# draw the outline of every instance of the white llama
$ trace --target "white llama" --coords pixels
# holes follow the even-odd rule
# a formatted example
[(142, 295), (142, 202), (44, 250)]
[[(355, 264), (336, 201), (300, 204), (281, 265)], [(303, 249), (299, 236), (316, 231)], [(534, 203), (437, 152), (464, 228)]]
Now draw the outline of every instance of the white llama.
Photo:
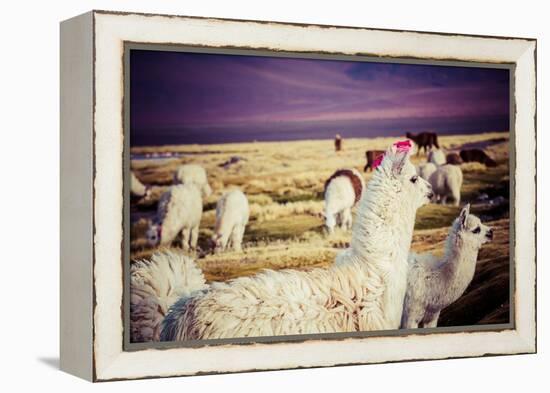
[(201, 166), (197, 164), (185, 164), (178, 167), (174, 176), (174, 182), (177, 184), (192, 183), (196, 185), (200, 190), (203, 197), (208, 197), (212, 194), (212, 190), (208, 182), (207, 175), (205, 169)]
[(244, 232), (249, 219), (249, 203), (244, 193), (239, 190), (232, 190), (223, 195), (217, 203), (216, 210), (216, 218), (215, 233), (212, 238), (215, 245), (215, 252), (224, 251), (229, 244), (229, 242), (234, 251), (241, 251)]
[(429, 254), (411, 254), (409, 258), (410, 266), (408, 277), (408, 283), (404, 305), (401, 327), (406, 328), (429, 327), (436, 327), (441, 310), (457, 300), (464, 292), (472, 280), (474, 275), (479, 248), (494, 237), (492, 229), (482, 224), (478, 217), (469, 214), (470, 205), (466, 205), (452, 225), (446, 243), (445, 254), (442, 259)]
[(430, 176), (429, 180), (435, 195), (435, 201), (445, 205), (448, 198), (452, 198), (455, 206), (460, 206), (461, 194), (461, 190), (463, 182), (463, 174), (461, 168), (455, 165), (446, 164), (441, 166)]
[(446, 157), (445, 152), (441, 149), (437, 149), (435, 150), (431, 150), (428, 154), (428, 162), (435, 164), (436, 166), (440, 166), (445, 164), (446, 162)]
[(196, 249), (198, 238), (199, 229), (202, 213), (202, 201), (199, 189), (192, 183), (184, 184), (173, 186), (161, 196), (158, 205), (157, 214), (155, 220), (150, 223), (146, 235), (149, 245), (153, 247), (158, 245), (169, 246), (181, 231), (182, 237), (182, 247), (186, 252), (190, 249)]
[(183, 296), (189, 296), (195, 291), (207, 288), (204, 276), (201, 270), (197, 267), (192, 259), (182, 254), (168, 250), (154, 253), (150, 261), (137, 261), (131, 265), (130, 304), (130, 324), (131, 342), (159, 341), (161, 323), (172, 304)]
[(363, 178), (359, 172), (355, 169), (340, 169), (333, 174), (325, 183), (324, 197), (325, 201), (325, 225), (329, 233), (333, 233), (334, 229), (337, 224), (343, 229), (350, 230), (352, 226), (352, 208), (360, 201), (365, 186)]
[(423, 178), (424, 180), (429, 181), (430, 176), (437, 170), (437, 165), (431, 162), (425, 162), (427, 163), (419, 164), (417, 167), (417, 171), (419, 176)]
[(339, 332), (364, 331), (399, 328), (407, 279), (407, 261), (417, 209), (428, 202), (432, 195), (429, 184), (417, 176), (414, 166), (410, 163), (408, 149), (401, 144), (391, 147), (370, 181), (362, 198), (353, 228), (351, 246), (339, 261), (328, 268), (317, 268), (310, 271), (283, 270), (277, 271), (267, 270), (253, 276), (237, 278), (227, 282), (212, 284), (209, 289), (180, 299), (172, 307), (163, 322), (161, 337), (163, 341)]

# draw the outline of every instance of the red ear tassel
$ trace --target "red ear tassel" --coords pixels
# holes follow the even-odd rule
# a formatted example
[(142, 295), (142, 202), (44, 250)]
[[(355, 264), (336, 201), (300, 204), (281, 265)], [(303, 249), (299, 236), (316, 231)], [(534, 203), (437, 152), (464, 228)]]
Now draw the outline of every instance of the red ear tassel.
[(405, 140), (403, 141), (399, 141), (395, 143), (394, 144), (394, 145), (400, 153), (401, 152), (407, 152), (412, 148), (412, 144), (410, 140)]
[[(412, 144), (410, 140), (405, 140), (403, 141), (398, 141), (393, 144), (396, 148), (398, 152), (407, 152), (412, 148)], [(381, 154), (375, 159), (372, 165), (372, 168), (375, 169), (381, 164), (385, 154)]]
[(385, 154), (380, 154), (382, 155), (377, 156), (372, 165), (373, 170), (375, 169), (381, 164)]

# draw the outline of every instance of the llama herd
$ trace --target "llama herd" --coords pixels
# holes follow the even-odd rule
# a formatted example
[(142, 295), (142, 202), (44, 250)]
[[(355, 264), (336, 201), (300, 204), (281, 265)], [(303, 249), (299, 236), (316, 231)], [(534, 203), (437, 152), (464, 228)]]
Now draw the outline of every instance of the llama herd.
[[(394, 143), (372, 162), (373, 174), (367, 185), (356, 169), (344, 169), (336, 172), (325, 182), (325, 226), (330, 234), (336, 226), (352, 231), (350, 245), (338, 254), (331, 266), (304, 271), (291, 269), (269, 270), (223, 282), (206, 283), (203, 272), (189, 255), (171, 250), (158, 251), (148, 260), (136, 261), (131, 267), (131, 289), (130, 304), (131, 340), (135, 342), (212, 339), (340, 332), (351, 332), (437, 326), (439, 312), (460, 297), (473, 278), (478, 252), (483, 244), (492, 239), (493, 231), (469, 213), (469, 205), (465, 206), (451, 227), (447, 238), (445, 255), (440, 259), (430, 254), (411, 254), (411, 245), (417, 210), (437, 197), (443, 204), (450, 195), (459, 206), (462, 175), (460, 167), (444, 162), (435, 153), (428, 157), (433, 170), (428, 176), (410, 162), (411, 141)], [(183, 251), (196, 249), (199, 223), (202, 212), (202, 197), (212, 193), (204, 169), (196, 165), (184, 165), (177, 170), (175, 177), (177, 183), (160, 198), (156, 221), (151, 222), (147, 235), (151, 245), (169, 245), (181, 231)], [(233, 190), (223, 195), (217, 202), (215, 231), (212, 240), (215, 251), (223, 251), (229, 246), (241, 252), (243, 235), (249, 219), (248, 198), (239, 190)], [(352, 209), (356, 206), (355, 220), (352, 225)]]
[[(155, 217), (149, 221), (146, 236), (148, 245), (152, 247), (161, 246), (170, 246), (179, 234), (181, 234), (181, 248), (186, 252), (197, 250), (199, 230), (203, 209), (203, 197), (208, 197), (213, 193), (208, 181), (206, 171), (200, 165), (192, 164), (186, 164), (178, 167), (174, 176), (174, 185), (160, 196)], [(249, 218), (249, 207), (247, 197), (239, 190), (232, 190), (223, 195), (217, 203), (215, 233), (211, 240), (214, 246), (214, 252), (225, 251), (229, 244), (235, 251), (241, 251), (244, 232)], [(132, 172), (131, 179), (131, 194), (138, 196), (144, 196), (146, 192), (140, 193), (135, 192), (141, 190), (141, 183)]]

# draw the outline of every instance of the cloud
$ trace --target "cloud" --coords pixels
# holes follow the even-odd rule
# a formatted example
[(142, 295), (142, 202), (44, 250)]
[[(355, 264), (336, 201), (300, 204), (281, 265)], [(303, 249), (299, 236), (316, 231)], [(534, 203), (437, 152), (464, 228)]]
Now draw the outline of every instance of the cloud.
[(221, 127), (230, 123), (254, 130), (259, 124), (283, 122), (297, 124), (315, 121), (328, 121), (396, 119), (444, 116), (451, 119), (478, 118), (485, 116), (506, 116), (509, 112), (508, 70), (480, 68), (321, 60), (250, 56), (238, 56), (151, 51), (132, 51), (131, 64), (131, 127), (142, 129), (169, 127)]

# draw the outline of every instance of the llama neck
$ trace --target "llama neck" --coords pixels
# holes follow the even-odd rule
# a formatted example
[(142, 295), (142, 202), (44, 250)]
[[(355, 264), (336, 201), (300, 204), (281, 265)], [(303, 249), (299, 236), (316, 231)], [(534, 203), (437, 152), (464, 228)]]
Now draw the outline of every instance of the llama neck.
[(479, 248), (474, 245), (465, 242), (455, 234), (451, 234), (447, 240), (446, 250), (443, 269), (446, 271), (443, 276), (447, 282), (446, 285), (450, 293), (457, 292), (462, 293), (473, 277), (475, 270), (476, 263), (479, 251)]
[(388, 329), (395, 329), (399, 328), (406, 288), (408, 267), (407, 258), (411, 243), (416, 213), (416, 209), (410, 201), (404, 201), (398, 185), (372, 178), (360, 202), (358, 213), (353, 228), (351, 245), (348, 260), (355, 260), (357, 269), (368, 270), (370, 276), (376, 275), (383, 282), (384, 288), (377, 301), (383, 311), (381, 328)]
[(351, 247), (355, 254), (361, 259), (371, 264), (398, 263), (406, 264), (407, 256), (410, 248), (416, 213), (416, 209), (410, 202), (401, 200), (399, 190), (392, 189), (392, 185), (386, 185), (376, 179), (372, 179), (363, 197), (359, 203), (359, 207), (352, 234)]

